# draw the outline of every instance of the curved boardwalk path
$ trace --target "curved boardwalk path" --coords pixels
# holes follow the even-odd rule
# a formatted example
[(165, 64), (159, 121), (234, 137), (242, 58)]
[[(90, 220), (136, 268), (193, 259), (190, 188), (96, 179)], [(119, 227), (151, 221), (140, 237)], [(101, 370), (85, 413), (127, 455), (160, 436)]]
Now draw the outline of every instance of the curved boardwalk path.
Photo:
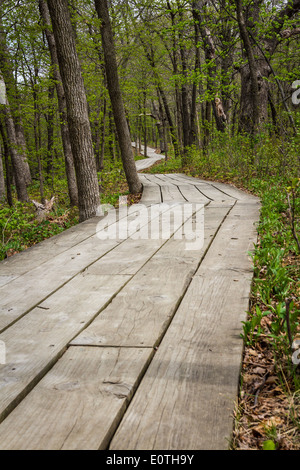
[[(140, 176), (144, 186), (142, 205), (136, 207), (128, 214), (121, 208), (116, 220), (107, 217), (109, 228), (130, 229), (128, 237), (104, 237), (103, 218), (94, 218), (1, 263), (0, 268), (0, 343), (2, 362), (0, 366), (0, 449), (52, 449), (171, 450), (228, 449), (233, 423), (233, 411), (237, 393), (243, 344), (240, 335), (248, 306), (250, 287), (253, 274), (249, 252), (256, 241), (256, 223), (259, 218), (259, 200), (228, 185), (207, 182), (177, 174), (165, 175), (147, 175)], [(196, 229), (202, 243), (189, 248)], [(142, 237), (151, 227), (151, 238)], [(192, 206), (194, 215), (182, 210)], [(200, 235), (204, 223), (203, 240)]]

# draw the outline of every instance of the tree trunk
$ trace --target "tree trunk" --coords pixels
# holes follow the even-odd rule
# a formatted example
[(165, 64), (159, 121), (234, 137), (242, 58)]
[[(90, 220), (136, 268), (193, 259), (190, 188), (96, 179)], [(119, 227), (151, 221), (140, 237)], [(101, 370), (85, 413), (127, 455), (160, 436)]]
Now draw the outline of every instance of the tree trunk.
[(0, 132), (2, 137), (3, 147), (4, 158), (6, 175), (6, 187), (7, 201), (11, 208), (13, 205), (13, 199), (11, 186), (12, 176), (11, 168), (9, 160), (9, 148), (7, 140), (6, 132), (2, 123), (2, 121), (0, 121)]
[(98, 16), (101, 21), (101, 31), (102, 43), (104, 54), (107, 83), (115, 122), (123, 165), (129, 189), (132, 194), (136, 194), (142, 192), (142, 186), (137, 173), (132, 147), (131, 139), (120, 88), (113, 34), (109, 14), (107, 0), (95, 0), (95, 5)]
[[(48, 94), (48, 103), (47, 126), (47, 158), (46, 162), (47, 166), (47, 176), (50, 181), (53, 181), (53, 172), (54, 154), (53, 150), (54, 144), (54, 116), (55, 114), (54, 103), (55, 87), (52, 82), (49, 87)], [(53, 80), (52, 72), (49, 80)]]
[(78, 196), (79, 218), (81, 222), (91, 217), (95, 216), (100, 203), (98, 182), (93, 147), (86, 95), (79, 61), (77, 53), (75, 40), (70, 17), (67, 0), (48, 0), (48, 5), (53, 27), (59, 65), (66, 98), (67, 115), (78, 188)]
[(51, 21), (48, 6), (45, 0), (39, 0), (39, 7), (41, 16), (44, 22), (44, 29), (47, 40), (50, 53), (53, 70), (53, 75), (55, 82), (58, 101), (58, 105), (60, 116), (60, 127), (65, 160), (66, 172), (70, 202), (71, 206), (78, 206), (78, 194), (75, 169), (69, 130), (67, 119), (67, 114), (65, 93), (61, 77), (54, 34), (49, 27), (51, 25)]
[[(258, 75), (257, 66), (252, 45), (250, 39), (244, 16), (243, 8), (241, 0), (235, 0), (238, 22), (240, 33), (244, 47), (248, 62), (248, 65), (241, 69), (241, 80), (242, 84), (241, 101), (241, 108), (240, 131), (245, 131), (251, 134), (257, 132), (260, 118), (259, 113), (259, 98)], [(264, 101), (262, 104), (264, 110), (266, 109)]]
[(147, 144), (148, 146), (147, 139), (147, 107), (146, 109), (147, 103), (147, 95), (146, 91), (143, 92), (144, 102), (144, 111), (143, 109), (144, 115), (144, 157), (147, 158)]
[[(235, 0), (237, 12), (237, 18), (246, 56), (248, 60), (248, 64), (241, 68), (241, 104), (239, 130), (241, 132), (253, 133), (255, 130), (259, 130), (267, 122), (268, 116), (268, 98), (269, 94), (268, 79), (271, 73), (270, 61), (281, 38), (288, 38), (292, 34), (288, 31), (282, 31), (285, 21), (293, 16), (300, 11), (300, 0), (292, 0), (286, 3), (284, 7), (279, 11), (269, 26), (267, 34), (263, 39), (256, 30), (256, 26), (260, 20), (260, 8), (261, 4), (260, 0), (254, 0), (248, 8), (244, 12), (241, 0)], [(263, 50), (265, 50), (269, 60), (264, 55)]]
[(26, 181), (24, 175), (24, 166), (23, 162), (22, 157), (18, 152), (18, 144), (16, 136), (14, 122), (11, 113), (8, 101), (7, 102), (4, 113), (5, 113), (5, 121), (8, 139), (9, 141), (10, 151), (14, 173), (18, 200), (22, 202), (28, 202), (29, 198), (28, 198)]
[(104, 96), (103, 109), (103, 113), (101, 127), (101, 139), (100, 152), (99, 167), (100, 171), (102, 171), (104, 167), (105, 147), (105, 142), (106, 126), (107, 106), (107, 102), (105, 97)]
[[(183, 153), (182, 157), (183, 165), (188, 164), (188, 155), (190, 143), (190, 119), (188, 103), (188, 98), (187, 75), (187, 65), (186, 50), (184, 45), (183, 38), (182, 28), (179, 26), (179, 46), (181, 62), (182, 74), (181, 83), (181, 101), (182, 123), (183, 147)], [(177, 4), (179, 11), (180, 21), (183, 22), (183, 15), (182, 10), (179, 8), (178, 1)]]
[(0, 201), (3, 201), (5, 197), (5, 182), (3, 165), (2, 154), (2, 150), (0, 147)]
[(192, 1), (192, 12), (194, 20), (199, 28), (200, 33), (204, 44), (205, 58), (208, 64), (207, 86), (209, 93), (214, 97), (211, 99), (211, 103), (213, 110), (217, 128), (219, 131), (224, 132), (226, 127), (226, 122), (227, 118), (224, 111), (221, 95), (216, 88), (215, 83), (215, 79), (217, 72), (215, 46), (210, 31), (203, 25), (202, 2), (198, 1)]
[(23, 165), (23, 173), (27, 186), (32, 182), (30, 168), (27, 159), (27, 149), (25, 136), (22, 122), (18, 92), (8, 49), (6, 39), (4, 28), (1, 19), (2, 17), (0, 9), (0, 66), (7, 91), (8, 99), (10, 106), (10, 111), (13, 121), (15, 129), (14, 132), (17, 144), (19, 148), (18, 153)]

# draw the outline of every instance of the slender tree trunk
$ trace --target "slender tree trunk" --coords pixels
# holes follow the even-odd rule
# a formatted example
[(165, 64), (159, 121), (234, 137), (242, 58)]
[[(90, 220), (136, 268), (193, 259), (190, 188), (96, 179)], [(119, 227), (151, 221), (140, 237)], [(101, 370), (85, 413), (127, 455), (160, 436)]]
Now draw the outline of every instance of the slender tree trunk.
[(216, 88), (215, 79), (217, 73), (216, 58), (215, 47), (210, 31), (203, 24), (202, 2), (198, 1), (192, 1), (192, 11), (194, 20), (199, 28), (200, 33), (204, 44), (205, 58), (209, 65), (208, 69), (207, 82), (207, 86), (208, 90), (213, 97), (211, 103), (214, 113), (217, 129), (222, 132), (226, 131), (225, 130), (227, 117), (226, 116), (223, 108), (223, 104), (221, 99), (221, 95)]
[(110, 108), (109, 113), (109, 149), (112, 162), (116, 160), (115, 139), (114, 137), (115, 135), (114, 124), (114, 120), (112, 111)]
[(42, 162), (41, 152), (41, 140), (40, 117), (40, 112), (38, 102), (38, 89), (37, 80), (38, 76), (36, 75), (32, 84), (33, 91), (34, 113), (34, 129), (35, 149), (36, 157), (38, 165), (38, 170), (40, 187), (40, 191), (41, 201), (43, 205), (45, 203), (44, 192), (43, 168)]
[(18, 200), (22, 202), (28, 202), (29, 198), (28, 198), (26, 181), (24, 175), (24, 166), (22, 158), (18, 152), (18, 145), (15, 130), (14, 122), (11, 113), (8, 101), (7, 102), (4, 113), (5, 113), (5, 119), (7, 134), (9, 142), (10, 147), (10, 151), (14, 173)]
[(23, 173), (27, 186), (32, 182), (30, 168), (27, 159), (27, 148), (20, 110), (20, 106), (18, 92), (11, 62), (4, 29), (1, 18), (2, 18), (1, 5), (0, 6), (0, 66), (6, 86), (8, 98), (10, 105), (10, 111), (13, 121), (15, 129), (14, 132), (17, 144), (19, 148), (18, 153), (23, 165)]
[(98, 182), (96, 168), (88, 110), (87, 102), (80, 64), (77, 53), (75, 40), (70, 17), (67, 0), (48, 0), (48, 5), (53, 27), (61, 76), (64, 88), (66, 100), (67, 114), (69, 129), (78, 187), (78, 195), (79, 217), (81, 222), (91, 217), (95, 216), (100, 203)]
[(100, 155), (100, 166), (99, 164), (100, 171), (102, 171), (104, 167), (105, 147), (105, 141), (106, 125), (107, 107), (107, 103), (106, 98), (104, 98), (103, 107), (103, 112), (101, 128), (101, 136)]
[(3, 166), (2, 153), (3, 153), (1, 147), (0, 149), (0, 201), (3, 201), (5, 197), (5, 185), (4, 170)]
[[(181, 100), (182, 122), (183, 148), (183, 152), (182, 159), (184, 164), (188, 163), (188, 151), (190, 144), (190, 119), (188, 101), (187, 71), (187, 65), (186, 50), (184, 44), (183, 34), (181, 26), (179, 27), (179, 46), (181, 62), (182, 73), (181, 82)], [(183, 22), (183, 15), (182, 11), (177, 0), (178, 11), (179, 10), (180, 21)]]
[(44, 23), (44, 29), (47, 40), (50, 53), (53, 70), (53, 75), (55, 82), (58, 101), (58, 105), (60, 116), (60, 127), (65, 160), (66, 172), (70, 202), (71, 206), (78, 206), (78, 194), (74, 161), (67, 118), (67, 114), (65, 93), (60, 72), (55, 39), (54, 35), (50, 28), (51, 26), (51, 20), (47, 3), (45, 0), (39, 0), (39, 6), (41, 17)]
[(2, 123), (2, 120), (0, 120), (0, 133), (2, 137), (3, 147), (4, 158), (6, 177), (6, 187), (7, 201), (11, 208), (13, 205), (13, 199), (11, 186), (12, 176), (10, 161), (9, 148), (7, 140), (6, 132)]
[(136, 194), (142, 192), (142, 185), (139, 179), (137, 172), (132, 148), (132, 144), (124, 106), (120, 88), (113, 34), (110, 20), (107, 0), (95, 0), (95, 5), (98, 16), (101, 21), (101, 28), (102, 44), (104, 53), (105, 65), (108, 88), (111, 101), (121, 154), (124, 169), (130, 192)]
[(146, 91), (143, 92), (144, 100), (144, 137), (144, 157), (147, 158), (147, 144), (148, 146), (147, 139), (147, 111), (146, 107), (147, 103), (147, 95)]
[[(241, 0), (235, 0), (237, 14), (237, 18), (240, 32), (246, 54), (248, 61), (248, 66), (243, 68), (241, 73), (242, 81), (241, 119), (240, 126), (241, 131), (245, 130), (253, 134), (258, 131), (259, 117), (259, 95), (258, 76), (256, 62), (254, 55), (254, 51), (251, 43), (244, 16), (242, 2)], [(243, 97), (243, 92), (246, 95)]]
[[(49, 87), (48, 94), (48, 104), (47, 127), (47, 176), (51, 181), (53, 178), (53, 172), (54, 154), (53, 150), (54, 144), (54, 114), (55, 116), (54, 101), (55, 87), (52, 82)], [(52, 73), (50, 79), (53, 80)]]
[[(191, 112), (190, 113), (190, 124), (189, 143), (189, 147), (195, 144), (197, 137), (197, 97), (197, 85), (196, 80), (194, 80), (192, 90)], [(199, 42), (200, 38), (199, 26), (195, 20), (194, 24), (195, 36), (195, 65), (194, 67), (195, 75), (198, 73), (201, 67), (200, 52)]]

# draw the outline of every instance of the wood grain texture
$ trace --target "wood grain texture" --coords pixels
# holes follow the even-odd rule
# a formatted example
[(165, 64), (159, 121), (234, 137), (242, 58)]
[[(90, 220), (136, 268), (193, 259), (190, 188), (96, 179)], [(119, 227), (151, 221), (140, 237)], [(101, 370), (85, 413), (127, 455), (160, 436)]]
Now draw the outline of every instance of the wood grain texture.
[(95, 235), (87, 240), (66, 251), (14, 280), (0, 289), (0, 331), (4, 329), (61, 287), (90, 264), (94, 262), (117, 245), (118, 241), (112, 240), (100, 241)]
[(200, 262), (224, 218), (230, 208), (210, 208), (206, 210), (204, 245), (200, 249), (193, 251), (186, 251), (186, 242), (184, 238), (176, 240), (173, 236), (148, 262), (124, 288), (113, 301), (90, 326), (71, 343), (75, 345), (120, 346), (142, 347), (141, 346), (153, 347), (157, 344), (167, 328), (178, 305), (192, 277), (195, 273)]
[[(50, 295), (69, 281), (76, 275), (101, 258), (113, 249), (118, 247), (123, 240), (118, 238), (118, 234), (126, 232), (129, 227), (131, 236), (143, 227), (147, 227), (149, 223), (149, 215), (147, 211), (139, 212), (138, 205), (129, 210), (128, 217), (126, 210), (120, 215), (112, 211), (109, 219), (98, 220), (98, 224), (93, 226), (96, 234), (84, 240), (84, 241), (61, 253), (36, 268), (31, 270), (0, 288), (0, 331), (1, 331), (20, 318)], [(115, 233), (115, 238), (109, 239), (110, 236), (105, 233), (105, 224), (109, 225), (111, 233)], [(167, 212), (171, 208), (163, 207), (162, 213)], [(101, 239), (99, 238), (101, 233), (105, 235)], [(138, 223), (135, 223), (138, 214)], [(118, 256), (117, 253), (113, 256)]]
[(0, 426), (0, 450), (92, 450), (105, 449), (109, 442), (141, 377), (153, 354), (152, 349), (114, 348), (87, 348), (75, 347), (69, 349), (53, 368), (26, 398), (9, 416)]
[(0, 335), (0, 340), (6, 344), (6, 365), (0, 365), (0, 421), (10, 412), (56, 361), (64, 351), (70, 341), (85, 328), (110, 301), (113, 297), (129, 280), (131, 276), (100, 276), (84, 273), (79, 275), (20, 320)]
[[(258, 209), (256, 205), (241, 205), (237, 203), (223, 223), (196, 275), (193, 279), (131, 404), (112, 441), (110, 449), (185, 450), (227, 450), (233, 426), (232, 413), (237, 395), (243, 344), (240, 336), (248, 307), (252, 276), (251, 262), (247, 254), (250, 245), (256, 241), (256, 234), (252, 227), (258, 216)], [(232, 231), (238, 236), (230, 243)], [(128, 431), (134, 428), (134, 432)]]
[[(111, 441), (110, 450), (161, 449), (169, 450), (226, 449), (232, 428), (232, 414), (236, 397), (243, 344), (240, 335), (248, 306), (253, 267), (249, 253), (256, 240), (256, 224), (259, 219), (260, 205), (258, 199), (228, 185), (201, 180), (178, 174), (162, 175), (143, 174), (139, 177), (144, 187), (141, 203), (130, 210), (129, 215), (122, 209), (103, 218), (94, 218), (0, 265), (0, 339), (6, 346), (6, 363), (0, 367), (0, 449), (106, 449)], [(117, 235), (111, 240), (107, 235), (106, 223), (120, 235), (130, 227), (125, 238)], [(196, 234), (202, 243), (191, 245), (190, 238)], [(183, 209), (188, 206), (198, 213), (192, 216)]]

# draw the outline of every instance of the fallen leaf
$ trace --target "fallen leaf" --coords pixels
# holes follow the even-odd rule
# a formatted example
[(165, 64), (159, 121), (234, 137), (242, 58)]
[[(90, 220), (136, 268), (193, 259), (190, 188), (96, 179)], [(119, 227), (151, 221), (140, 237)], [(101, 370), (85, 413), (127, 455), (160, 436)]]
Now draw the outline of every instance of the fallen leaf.
[(252, 372), (254, 373), (252, 374), (263, 375), (264, 375), (266, 371), (265, 369), (260, 367), (255, 367), (257, 368), (254, 368)]

